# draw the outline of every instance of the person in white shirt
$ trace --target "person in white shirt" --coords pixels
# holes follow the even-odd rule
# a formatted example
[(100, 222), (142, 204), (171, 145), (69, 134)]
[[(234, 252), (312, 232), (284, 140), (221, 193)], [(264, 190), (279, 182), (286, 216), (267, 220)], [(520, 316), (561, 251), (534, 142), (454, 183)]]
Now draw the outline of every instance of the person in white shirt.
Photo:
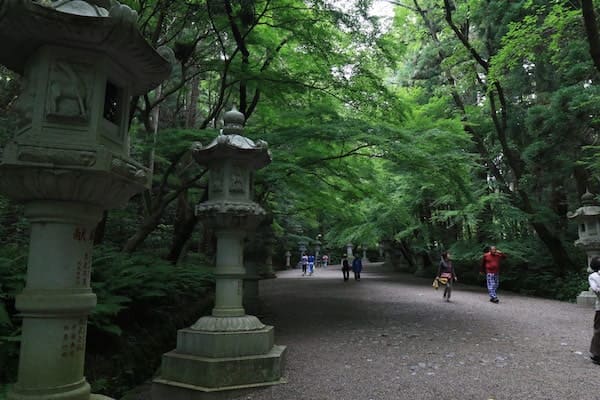
[(596, 295), (594, 325), (594, 332), (590, 347), (591, 360), (596, 364), (600, 365), (600, 272), (599, 274), (600, 266), (600, 256), (594, 256), (590, 262), (590, 267), (594, 272), (589, 275), (588, 280), (591, 289)]

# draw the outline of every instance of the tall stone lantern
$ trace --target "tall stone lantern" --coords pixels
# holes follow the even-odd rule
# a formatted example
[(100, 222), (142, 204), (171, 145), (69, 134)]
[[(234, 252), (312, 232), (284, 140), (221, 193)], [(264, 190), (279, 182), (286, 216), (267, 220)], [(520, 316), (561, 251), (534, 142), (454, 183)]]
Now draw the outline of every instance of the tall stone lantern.
[[(596, 202), (593, 194), (587, 191), (581, 198), (582, 206), (572, 213), (567, 214), (569, 218), (575, 220), (578, 224), (578, 239), (575, 243), (576, 246), (581, 248), (586, 252), (588, 271), (590, 271), (589, 267), (589, 263), (592, 258), (600, 255), (600, 205)], [(580, 292), (577, 298), (577, 304), (586, 305), (595, 305), (596, 296), (591, 290)]]
[(291, 261), (291, 255), (292, 255), (290, 251), (288, 250), (287, 250), (284, 255), (285, 255), (285, 267), (286, 269), (290, 269), (291, 268), (291, 264), (290, 259)]
[(0, 192), (15, 201), (23, 203), (26, 216), (31, 224), (26, 286), (16, 299), (16, 307), (23, 318), (18, 377), (7, 398), (13, 400), (80, 400), (104, 397), (90, 394), (90, 386), (83, 375), (88, 315), (97, 303), (90, 287), (91, 259), (95, 227), (101, 218), (103, 210), (124, 206), (131, 196), (150, 185), (150, 172), (129, 157), (128, 122), (130, 96), (142, 94), (157, 86), (170, 72), (170, 64), (148, 45), (136, 28), (137, 14), (128, 7), (113, 1), (62, 1), (0, 0), (0, 63), (23, 76), (23, 90), (15, 104), (19, 119), (15, 136), (3, 149), (0, 164)]
[(266, 142), (262, 141), (255, 142), (243, 136), (244, 115), (234, 109), (224, 114), (225, 125), (220, 135), (208, 146), (194, 145), (193, 154), (197, 162), (209, 167), (209, 200), (196, 206), (196, 214), (212, 227), (217, 237), (217, 250), (215, 276), (216, 282), (215, 305), (210, 316), (201, 317), (193, 326), (178, 331), (177, 348), (163, 356), (161, 376), (153, 381), (153, 399), (207, 399), (214, 393), (276, 384), (282, 382), (281, 375), (285, 347), (274, 345), (274, 331), (272, 326), (266, 326), (255, 316), (247, 315), (242, 305), (244, 269), (243, 258), (243, 241), (248, 232), (256, 229), (266, 212), (252, 198), (253, 191), (252, 172), (266, 165), (271, 161)]
[(354, 258), (353, 253), (353, 244), (349, 243), (346, 246), (346, 254), (349, 260), (351, 260)]
[(322, 235), (318, 234), (316, 238), (314, 247), (315, 255), (315, 266), (322, 266), (320, 254), (322, 242), (321, 241)]
[(298, 249), (300, 256), (300, 257), (304, 255), (308, 249), (307, 246), (308, 243), (304, 241), (299, 241), (298, 244)]

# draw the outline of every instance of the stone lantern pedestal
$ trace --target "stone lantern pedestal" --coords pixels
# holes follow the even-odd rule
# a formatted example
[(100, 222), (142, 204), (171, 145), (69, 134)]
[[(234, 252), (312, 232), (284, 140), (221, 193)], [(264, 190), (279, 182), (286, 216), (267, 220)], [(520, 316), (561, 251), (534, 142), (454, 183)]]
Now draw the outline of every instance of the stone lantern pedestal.
[[(582, 197), (582, 207), (578, 208), (575, 212), (568, 214), (568, 217), (575, 220), (578, 224), (578, 233), (579, 239), (575, 242), (575, 246), (581, 248), (586, 252), (587, 258), (586, 270), (590, 273), (589, 264), (591, 259), (596, 256), (600, 256), (600, 206), (595, 202), (593, 194), (586, 192)], [(577, 297), (577, 304), (588, 306), (595, 306), (596, 296), (591, 290), (587, 290), (580, 293)]]
[(251, 200), (252, 190), (251, 172), (266, 165), (271, 161), (265, 141), (256, 143), (241, 135), (244, 122), (244, 115), (235, 110), (224, 114), (225, 127), (222, 134), (206, 147), (197, 145), (194, 149), (194, 156), (197, 162), (210, 168), (209, 189), (209, 201), (197, 205), (196, 212), (215, 232), (217, 239), (216, 283), (215, 306), (210, 316), (204, 316), (189, 328), (179, 330), (176, 349), (163, 355), (161, 376), (153, 381), (153, 399), (211, 399), (220, 395), (225, 399), (233, 391), (282, 383), (282, 370), (285, 347), (274, 345), (274, 331), (272, 326), (266, 326), (255, 316), (247, 315), (243, 306), (243, 280), (246, 275), (243, 259), (243, 242), (247, 232), (256, 229), (266, 212)]
[(156, 86), (170, 74), (170, 65), (146, 43), (136, 28), (137, 13), (120, 3), (73, 1), (39, 3), (27, 0), (2, 0), (0, 4), (0, 63), (23, 76), (23, 91), (14, 106), (19, 118), (18, 128), (14, 138), (4, 147), (0, 164), (0, 192), (13, 200), (24, 204), (25, 214), (31, 224), (26, 286), (16, 299), (16, 307), (23, 319), (18, 378), (8, 395), (9, 400), (81, 400), (104, 397), (90, 394), (90, 386), (83, 375), (88, 315), (97, 303), (90, 286), (94, 231), (104, 210), (124, 206), (131, 196), (150, 185), (150, 172), (129, 158), (128, 121), (130, 96), (144, 93)]

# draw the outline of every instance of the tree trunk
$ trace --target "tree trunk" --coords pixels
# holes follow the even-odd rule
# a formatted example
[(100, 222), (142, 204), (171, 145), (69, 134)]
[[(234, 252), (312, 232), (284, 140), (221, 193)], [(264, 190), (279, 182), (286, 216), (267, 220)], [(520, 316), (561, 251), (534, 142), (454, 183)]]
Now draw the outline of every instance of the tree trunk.
[(200, 94), (199, 85), (200, 76), (196, 74), (189, 84), (190, 88), (188, 100), (186, 116), (185, 127), (189, 129), (193, 129), (196, 125), (197, 121), (197, 108), (198, 99)]
[(173, 240), (170, 251), (167, 258), (171, 263), (176, 264), (179, 259), (184, 248), (186, 244), (190, 239), (199, 220), (199, 218), (193, 215), (185, 220), (178, 230), (174, 235)]
[(174, 230), (173, 239), (167, 259), (174, 264), (176, 264), (186, 243), (191, 236), (198, 221), (198, 218), (194, 215), (194, 211), (187, 200), (187, 190), (179, 194), (176, 216), (174, 226)]
[(140, 244), (155, 230), (159, 223), (163, 214), (164, 208), (158, 209), (160, 210), (155, 211), (146, 217), (134, 235), (128, 239), (122, 251), (127, 252), (131, 252), (135, 251)]
[(594, 7), (593, 0), (581, 0), (583, 19), (589, 45), (589, 49), (590, 55), (598, 72), (600, 72), (600, 36), (598, 32), (596, 17)]

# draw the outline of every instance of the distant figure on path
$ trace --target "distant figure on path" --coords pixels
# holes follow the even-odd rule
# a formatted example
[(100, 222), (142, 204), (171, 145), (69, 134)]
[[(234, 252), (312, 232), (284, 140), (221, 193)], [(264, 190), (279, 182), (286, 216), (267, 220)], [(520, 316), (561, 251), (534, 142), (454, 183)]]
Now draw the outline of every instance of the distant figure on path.
[(455, 272), (454, 267), (450, 259), (450, 252), (444, 251), (441, 255), (441, 257), (436, 277), (439, 283), (445, 285), (443, 296), (448, 303), (450, 300), (453, 283), (457, 278)]
[(308, 264), (309, 276), (311, 276), (312, 275), (314, 271), (315, 257), (314, 255), (310, 255), (309, 257), (308, 255)]
[(600, 273), (598, 272), (600, 269), (600, 256), (594, 256), (590, 262), (590, 267), (594, 272), (589, 275), (588, 279), (590, 288), (596, 295), (595, 309), (594, 326), (594, 332), (590, 347), (591, 358), (594, 363), (600, 365)]
[(302, 274), (303, 276), (306, 274), (307, 270), (308, 260), (308, 256), (305, 254), (304, 253), (301, 257), (302, 270)]
[(348, 255), (343, 255), (341, 265), (342, 263), (342, 269), (344, 281), (348, 281), (349, 279), (349, 272), (350, 268), (349, 263), (347, 256)]
[(322, 258), (322, 264), (324, 268), (326, 268), (328, 264), (329, 259), (328, 255), (323, 255)]
[(362, 261), (361, 257), (357, 256), (358, 257), (355, 257), (352, 263), (352, 267), (354, 274), (355, 280), (360, 281), (360, 275), (362, 268)]
[(498, 250), (495, 246), (491, 246), (490, 251), (485, 253), (482, 258), (480, 274), (486, 273), (487, 287), (491, 302), (498, 303), (497, 291), (499, 284), (499, 274), (501, 261), (506, 258), (506, 255)]

